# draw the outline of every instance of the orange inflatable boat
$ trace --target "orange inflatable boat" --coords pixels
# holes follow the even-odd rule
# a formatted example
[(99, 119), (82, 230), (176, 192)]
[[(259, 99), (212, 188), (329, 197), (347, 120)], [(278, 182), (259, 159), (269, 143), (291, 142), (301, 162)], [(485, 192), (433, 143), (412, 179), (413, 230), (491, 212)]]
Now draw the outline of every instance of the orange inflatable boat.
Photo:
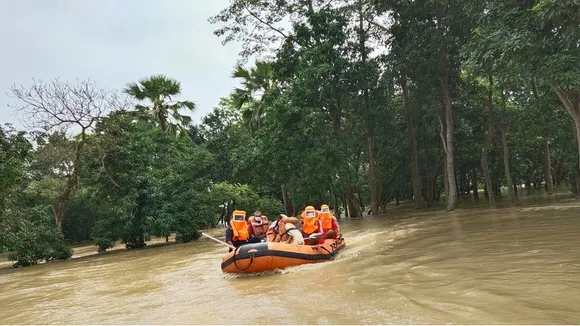
[(338, 252), (344, 248), (346, 244), (343, 238), (339, 239), (325, 239), (324, 244), (310, 245), (299, 245), (276, 242), (265, 242), (253, 244), (248, 244), (241, 246), (234, 251), (229, 252), (222, 260), (221, 266), (223, 273), (253, 273), (285, 268), (305, 264), (322, 262), (332, 260)]

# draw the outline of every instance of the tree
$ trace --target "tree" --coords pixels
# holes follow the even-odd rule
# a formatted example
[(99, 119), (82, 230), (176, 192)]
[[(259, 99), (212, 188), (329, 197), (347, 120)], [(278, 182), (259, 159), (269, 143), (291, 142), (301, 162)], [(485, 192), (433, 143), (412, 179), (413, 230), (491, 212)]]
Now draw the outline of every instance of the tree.
[(257, 61), (254, 67), (248, 70), (238, 64), (231, 77), (242, 79), (242, 88), (236, 88), (232, 94), (232, 99), (236, 108), (242, 112), (243, 119), (251, 130), (255, 130), (261, 126), (261, 122), (268, 106), (276, 97), (279, 94), (276, 75), (273, 67), (270, 62), (262, 61)]
[(108, 110), (125, 108), (127, 102), (115, 92), (100, 88), (93, 81), (77, 81), (76, 83), (62, 82), (58, 78), (49, 82), (33, 81), (31, 86), (14, 86), (10, 89), (12, 97), (18, 100), (17, 104), (13, 105), (26, 119), (33, 127), (47, 132), (60, 131), (67, 133), (75, 131), (80, 133), (74, 138), (74, 146), (71, 165), (73, 170), (67, 177), (66, 183), (59, 196), (58, 202), (52, 206), (53, 212), (57, 226), (61, 229), (63, 221), (70, 197), (77, 186), (81, 160), (88, 133), (93, 130), (96, 123)]
[(149, 117), (146, 121), (154, 122), (153, 124), (160, 127), (162, 131), (176, 135), (180, 133), (185, 134), (185, 128), (191, 121), (191, 117), (179, 113), (179, 110), (185, 108), (191, 110), (195, 110), (195, 103), (188, 101), (173, 101), (172, 97), (176, 96), (181, 94), (181, 84), (177, 80), (169, 78), (163, 75), (155, 75), (150, 77), (141, 79), (136, 83), (130, 83), (124, 90), (125, 93), (140, 101), (148, 100), (151, 104), (147, 106), (140, 105), (136, 105), (136, 110), (147, 112)]
[[(549, 86), (558, 97), (562, 106), (572, 117), (577, 136), (580, 137), (580, 82), (580, 49), (577, 44), (580, 37), (580, 20), (578, 13), (580, 9), (580, 4), (574, 0), (566, 0), (562, 1), (548, 0), (525, 1), (516, 3), (507, 3), (503, 1), (496, 0), (487, 2), (486, 11), (481, 12), (479, 19), (480, 24), (474, 31), (477, 37), (486, 41), (476, 50), (480, 57), (485, 58), (492, 52), (501, 52), (502, 58), (509, 66), (517, 68), (519, 72), (529, 80), (533, 79), (536, 85)], [(577, 137), (579, 158), (580, 160), (580, 138)]]
[[(189, 241), (198, 237), (197, 231), (204, 223), (205, 217), (200, 209), (204, 195), (210, 185), (208, 175), (209, 170), (213, 162), (213, 157), (204, 147), (194, 145), (188, 138), (176, 138), (156, 128), (152, 129), (134, 122), (134, 112), (117, 111), (101, 121), (97, 127), (97, 133), (91, 140), (91, 155), (86, 157), (86, 180), (92, 188), (94, 206), (99, 207), (104, 218), (97, 221), (92, 235), (102, 252), (112, 245), (119, 238), (130, 248), (144, 247), (147, 236), (166, 236), (175, 231), (181, 241)], [(165, 151), (163, 156), (156, 155), (161, 147)]]
[(25, 190), (30, 181), (27, 169), (32, 155), (32, 145), (25, 137), (25, 132), (17, 132), (7, 125), (5, 129), (0, 127), (0, 252), (7, 250), (12, 251), (9, 255), (9, 260), (15, 261), (13, 267), (33, 265), (43, 260), (66, 259), (71, 257), (72, 251), (64, 245), (62, 233), (56, 227), (52, 221), (50, 214), (50, 209), (47, 205), (37, 204), (27, 196)]

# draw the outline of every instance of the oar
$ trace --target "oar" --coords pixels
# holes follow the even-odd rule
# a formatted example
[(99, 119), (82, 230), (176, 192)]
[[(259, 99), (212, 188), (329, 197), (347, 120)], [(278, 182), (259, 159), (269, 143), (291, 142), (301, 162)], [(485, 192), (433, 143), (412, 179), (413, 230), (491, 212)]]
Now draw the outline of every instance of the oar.
[(209, 235), (202, 232), (201, 233), (201, 234), (215, 241), (225, 245), (229, 247), (234, 250), (236, 250), (236, 247), (233, 246), (227, 243), (213, 237)]

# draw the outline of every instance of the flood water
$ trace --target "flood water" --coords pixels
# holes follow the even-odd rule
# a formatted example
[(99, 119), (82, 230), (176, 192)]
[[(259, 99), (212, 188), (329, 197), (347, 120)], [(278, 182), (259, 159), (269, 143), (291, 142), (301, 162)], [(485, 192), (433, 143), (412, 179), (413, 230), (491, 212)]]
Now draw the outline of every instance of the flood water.
[[(223, 274), (220, 268), (221, 258), (227, 251), (223, 246), (206, 239), (193, 243), (115, 252), (14, 270), (0, 270), (0, 323), (5, 324), (357, 324), (445, 324), (449, 323), (480, 324), (580, 324), (580, 201), (567, 200), (532, 206), (522, 206), (492, 210), (484, 208), (459, 209), (454, 212), (424, 211), (402, 208), (391, 211), (385, 216), (341, 222), (347, 247), (331, 262), (303, 266), (256, 276), (235, 277)], [(223, 237), (223, 230), (215, 230), (211, 233)]]

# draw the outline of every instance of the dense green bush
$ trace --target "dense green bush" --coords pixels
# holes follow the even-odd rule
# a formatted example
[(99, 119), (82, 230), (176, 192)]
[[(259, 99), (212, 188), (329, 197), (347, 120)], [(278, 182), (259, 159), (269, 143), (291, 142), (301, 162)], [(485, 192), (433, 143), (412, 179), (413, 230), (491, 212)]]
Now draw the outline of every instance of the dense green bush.
[(15, 262), (13, 266), (16, 267), (34, 265), (43, 261), (50, 261), (60, 259), (69, 259), (72, 255), (72, 250), (65, 245), (62, 232), (55, 227), (53, 217), (50, 213), (49, 207), (38, 206), (18, 212), (20, 216), (14, 216), (12, 220), (18, 222), (13, 225), (11, 242), (9, 243), (9, 247), (13, 252), (9, 255), (8, 259)]

